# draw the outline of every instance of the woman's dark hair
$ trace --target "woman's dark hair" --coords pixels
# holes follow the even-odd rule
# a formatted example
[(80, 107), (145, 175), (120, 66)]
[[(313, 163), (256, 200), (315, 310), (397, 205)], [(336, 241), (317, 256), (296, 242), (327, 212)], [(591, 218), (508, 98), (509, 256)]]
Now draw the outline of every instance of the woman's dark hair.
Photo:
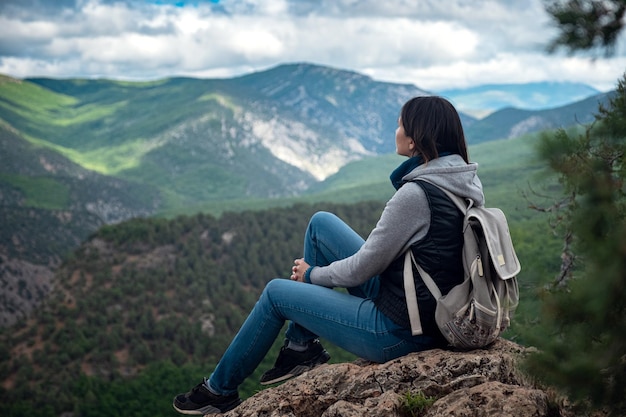
[(414, 140), (415, 146), (415, 155), (421, 155), (425, 162), (439, 157), (440, 154), (445, 152), (459, 155), (469, 164), (469, 157), (464, 133), (458, 112), (448, 100), (437, 96), (419, 96), (411, 99), (404, 104), (401, 110), (400, 120), (407, 136)]

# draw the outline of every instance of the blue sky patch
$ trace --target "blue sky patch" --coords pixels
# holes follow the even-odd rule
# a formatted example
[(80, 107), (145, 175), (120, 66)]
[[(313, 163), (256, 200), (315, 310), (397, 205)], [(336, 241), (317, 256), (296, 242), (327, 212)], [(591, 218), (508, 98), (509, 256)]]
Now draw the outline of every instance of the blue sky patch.
[(172, 5), (176, 7), (182, 8), (186, 6), (190, 6), (195, 7), (199, 5), (200, 3), (204, 3), (219, 4), (221, 0), (204, 0), (206, 1), (200, 0), (191, 1), (179, 0), (145, 0), (149, 3), (157, 5)]

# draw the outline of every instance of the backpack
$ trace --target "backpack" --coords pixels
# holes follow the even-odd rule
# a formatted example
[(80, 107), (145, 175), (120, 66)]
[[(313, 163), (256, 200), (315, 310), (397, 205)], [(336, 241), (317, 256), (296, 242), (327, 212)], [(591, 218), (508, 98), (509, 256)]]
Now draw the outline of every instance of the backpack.
[(404, 263), (404, 286), (412, 333), (417, 336), (422, 333), (414, 281), (412, 264), (414, 264), (425, 284), (436, 300), (435, 320), (440, 331), (452, 347), (464, 349), (482, 348), (492, 343), (510, 325), (510, 321), (519, 301), (519, 291), (516, 277), (521, 268), (511, 240), (506, 217), (500, 209), (473, 205), (473, 201), (469, 200), (467, 204), (462, 198), (442, 189), (464, 214), (463, 229), (464, 242), (462, 251), (464, 275), (464, 281), (451, 289), (448, 294), (443, 295), (431, 277), (420, 266), (415, 260), (411, 247), (406, 251)]

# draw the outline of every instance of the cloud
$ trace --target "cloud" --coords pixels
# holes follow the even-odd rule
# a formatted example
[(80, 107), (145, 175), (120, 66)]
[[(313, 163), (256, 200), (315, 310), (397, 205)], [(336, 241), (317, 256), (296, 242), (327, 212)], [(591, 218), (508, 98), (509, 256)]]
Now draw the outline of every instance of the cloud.
[(521, 2), (513, 0), (388, 0), (225, 0), (199, 1), (63, 0), (52, 2), (41, 0), (3, 0), (0, 4), (0, 73), (21, 77), (38, 76), (65, 77), (103, 77), (119, 79), (152, 79), (180, 75), (204, 77), (229, 77), (289, 62), (308, 62), (361, 72), (379, 80), (414, 84), (432, 91), (494, 82), (565, 81), (584, 82), (604, 90), (611, 89), (626, 67), (624, 48), (619, 48), (615, 58), (592, 62), (587, 59), (545, 54), (544, 47), (555, 33), (540, 0)]

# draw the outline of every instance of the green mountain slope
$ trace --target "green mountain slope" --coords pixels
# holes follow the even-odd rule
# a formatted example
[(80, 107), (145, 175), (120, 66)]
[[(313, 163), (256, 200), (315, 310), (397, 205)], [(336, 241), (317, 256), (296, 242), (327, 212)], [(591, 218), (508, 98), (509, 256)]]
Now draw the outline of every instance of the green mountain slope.
[(161, 189), (170, 208), (206, 201), (229, 199), (296, 195), (349, 160), (374, 152), (391, 150), (393, 143), (382, 138), (394, 130), (399, 105), (410, 96), (424, 93), (416, 87), (377, 82), (365, 76), (327, 68), (303, 64), (281, 67), (237, 79), (211, 80), (179, 78), (147, 83), (132, 83), (103, 80), (74, 80), (32, 79), (0, 83), (0, 118), (32, 142), (50, 147), (84, 167), (105, 174), (146, 183)]
[(466, 129), (466, 135), (469, 141), (474, 144), (493, 140), (514, 138), (525, 134), (560, 128), (566, 128), (588, 124), (594, 121), (594, 116), (597, 112), (599, 104), (606, 104), (613, 93), (601, 93), (577, 102), (556, 108), (544, 110), (522, 110), (514, 108), (507, 108), (500, 110), (473, 124)]
[(159, 193), (150, 187), (98, 174), (80, 167), (48, 148), (38, 147), (26, 141), (10, 128), (0, 125), (0, 187), (0, 204), (2, 236), (5, 253), (12, 257), (22, 257), (40, 263), (47, 264), (58, 258), (64, 251), (79, 244), (90, 231), (103, 224), (114, 223), (132, 217), (150, 215), (159, 205)]
[[(307, 64), (291, 64), (237, 78), (222, 80), (179, 78), (140, 83), (99, 80), (63, 80), (35, 78), (26, 80), (0, 78), (0, 119), (32, 143), (52, 149), (86, 169), (160, 189), (164, 208), (169, 210), (214, 201), (293, 196), (321, 190), (320, 180), (324, 180), (348, 163), (365, 157), (393, 153), (393, 135), (400, 106), (409, 97), (427, 93), (413, 86), (378, 82), (360, 74)], [(590, 109), (576, 107), (529, 114), (512, 109), (479, 121), (462, 114), (469, 143), (521, 135), (528, 132), (589, 120)]]

